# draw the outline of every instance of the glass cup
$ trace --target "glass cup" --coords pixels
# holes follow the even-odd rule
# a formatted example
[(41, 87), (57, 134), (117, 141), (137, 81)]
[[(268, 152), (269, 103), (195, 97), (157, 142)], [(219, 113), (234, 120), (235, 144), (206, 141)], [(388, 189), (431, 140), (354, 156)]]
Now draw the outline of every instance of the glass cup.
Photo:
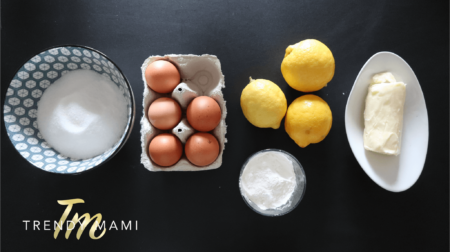
[[(257, 213), (262, 215), (271, 217), (284, 215), (290, 212), (298, 206), (302, 199), (304, 195), (306, 187), (306, 178), (305, 173), (302, 166), (298, 160), (291, 154), (279, 149), (266, 149), (257, 152), (250, 156), (243, 165), (240, 172), (239, 181), (239, 185), (240, 191), (245, 203), (253, 210)], [(296, 178), (296, 184), (293, 192), (291, 196), (287, 202), (281, 206), (274, 209), (262, 209), (249, 199), (245, 195), (243, 191), (242, 184), (242, 175), (245, 168), (249, 161), (257, 155), (266, 152), (275, 152), (283, 154), (287, 158), (292, 162), (293, 167)]]

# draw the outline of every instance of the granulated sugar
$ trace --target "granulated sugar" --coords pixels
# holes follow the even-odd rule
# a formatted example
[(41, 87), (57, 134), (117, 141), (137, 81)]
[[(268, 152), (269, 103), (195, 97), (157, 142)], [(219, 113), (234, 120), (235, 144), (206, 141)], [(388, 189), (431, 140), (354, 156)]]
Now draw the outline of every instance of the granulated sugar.
[(46, 90), (38, 103), (38, 114), (37, 118), (39, 130), (43, 137), (52, 147), (63, 155), (76, 159), (84, 159), (91, 158), (103, 153), (114, 145), (120, 138), (124, 132), (127, 122), (127, 106), (125, 98), (116, 84), (103, 76), (91, 70), (77, 70), (67, 73), (50, 86)]
[(257, 154), (256, 156), (252, 157), (245, 167), (240, 181), (242, 190), (245, 197), (254, 203), (260, 208), (264, 210), (277, 208), (287, 203), (295, 189), (296, 183), (296, 177), (294, 171), (293, 164), (283, 153), (272, 151)]

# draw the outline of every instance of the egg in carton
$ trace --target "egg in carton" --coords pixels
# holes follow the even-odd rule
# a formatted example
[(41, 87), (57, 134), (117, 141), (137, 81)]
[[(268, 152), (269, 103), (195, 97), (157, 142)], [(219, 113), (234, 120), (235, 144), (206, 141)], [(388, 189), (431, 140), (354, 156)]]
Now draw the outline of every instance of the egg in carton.
[[(224, 75), (222, 74), (220, 62), (216, 56), (212, 55), (173, 55), (151, 56), (145, 60), (141, 68), (144, 85), (143, 104), (144, 113), (141, 122), (141, 146), (142, 148), (141, 161), (145, 168), (151, 171), (199, 171), (215, 169), (221, 167), (223, 153), (227, 139), (225, 138), (226, 130), (226, 125), (225, 120), (227, 112), (222, 90), (225, 86), (224, 81)], [(154, 163), (149, 157), (148, 148), (149, 144), (153, 138), (159, 134), (167, 131), (160, 130), (151, 125), (148, 119), (148, 108), (153, 101), (161, 97), (171, 97), (179, 103), (183, 112), (182, 119), (179, 124), (172, 129), (171, 133), (178, 137), (183, 145), (183, 154), (184, 152), (184, 145), (189, 137), (196, 132), (186, 119), (186, 110), (190, 102), (198, 96), (208, 96), (214, 99), (219, 104), (221, 111), (221, 119), (219, 125), (210, 133), (214, 135), (219, 143), (219, 154), (216, 160), (212, 163), (206, 166), (198, 167), (189, 162), (184, 153), (181, 158), (175, 165), (167, 167), (162, 167)], [(159, 60), (166, 60), (174, 64), (180, 72), (181, 78), (181, 83), (176, 86), (172, 93), (166, 94), (161, 94), (154, 91), (148, 87), (145, 76), (145, 71), (150, 63)]]

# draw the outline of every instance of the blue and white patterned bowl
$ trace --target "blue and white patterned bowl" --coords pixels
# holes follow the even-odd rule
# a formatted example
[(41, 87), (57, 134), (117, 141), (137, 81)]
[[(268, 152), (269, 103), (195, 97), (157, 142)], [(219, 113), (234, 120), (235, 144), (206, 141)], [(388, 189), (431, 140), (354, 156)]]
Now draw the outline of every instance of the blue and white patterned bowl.
[[(126, 142), (131, 132), (135, 117), (135, 105), (133, 93), (129, 82), (119, 68), (105, 55), (97, 50), (83, 46), (58, 46), (46, 50), (34, 56), (21, 67), (12, 80), (6, 94), (4, 106), (4, 121), (6, 130), (11, 141), (16, 150), (27, 160), (36, 167), (46, 171), (55, 173), (72, 174), (79, 173), (100, 165), (114, 156)], [(128, 106), (128, 121), (122, 137), (108, 150), (102, 154), (90, 159), (78, 160), (63, 156), (50, 146), (40, 134), (37, 123), (37, 105), (44, 91), (60, 77), (68, 72), (77, 69), (91, 69), (111, 79), (119, 88), (126, 98)]]

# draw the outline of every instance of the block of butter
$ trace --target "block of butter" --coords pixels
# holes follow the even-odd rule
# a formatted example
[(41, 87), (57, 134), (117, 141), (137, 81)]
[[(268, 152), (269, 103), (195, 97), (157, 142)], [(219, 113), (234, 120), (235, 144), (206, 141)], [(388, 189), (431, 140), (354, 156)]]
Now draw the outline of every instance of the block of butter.
[(365, 125), (364, 132), (364, 148), (367, 150), (388, 155), (396, 155), (400, 154), (403, 119), (403, 110), (405, 101), (406, 89), (406, 84), (402, 82), (397, 82), (394, 76), (389, 72), (385, 72), (374, 75), (371, 82), (366, 100), (364, 116)]

